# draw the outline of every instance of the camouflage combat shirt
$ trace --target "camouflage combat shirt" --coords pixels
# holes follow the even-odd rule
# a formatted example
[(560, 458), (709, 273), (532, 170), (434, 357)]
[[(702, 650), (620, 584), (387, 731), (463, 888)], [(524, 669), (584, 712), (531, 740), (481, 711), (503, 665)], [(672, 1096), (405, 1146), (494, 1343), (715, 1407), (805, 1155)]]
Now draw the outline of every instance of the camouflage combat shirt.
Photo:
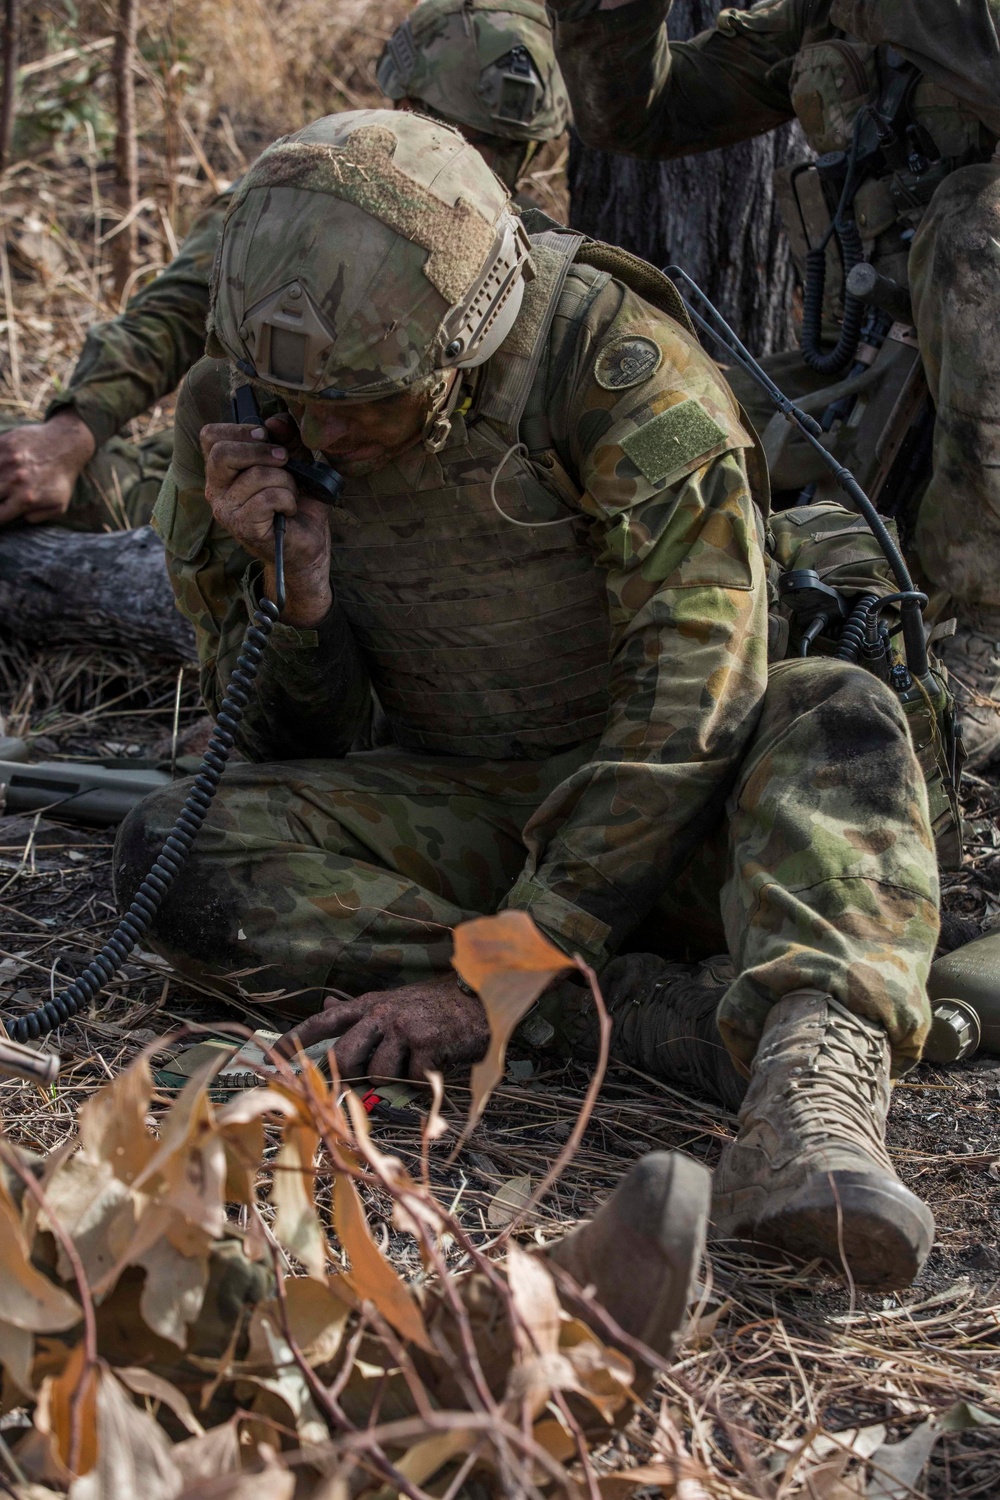
[[(566, 737), (589, 747), (585, 762), (546, 799), (525, 830), (526, 862), (507, 903), (528, 911), (559, 945), (600, 964), (634, 928), (719, 815), (760, 710), (767, 679), (767, 592), (760, 517), (750, 492), (745, 451), (751, 443), (730, 393), (693, 336), (606, 273), (574, 264), (563, 286), (530, 405), (546, 413), (552, 449), (568, 481), (560, 497), (579, 512), (579, 548), (600, 577), (608, 672), (603, 729)], [(155, 514), (179, 606), (196, 628), (205, 701), (216, 712), (255, 599), (261, 571), (213, 519), (205, 495), (199, 429), (228, 415), (231, 372), (224, 362), (206, 359), (193, 370), (178, 401), (174, 461)], [(343, 757), (365, 727), (380, 664), (354, 632), (335, 588), (335, 606), (316, 630), (277, 625), (240, 733), (239, 748), (255, 762)], [(398, 458), (382, 487), (397, 494), (408, 475), (433, 513), (470, 468), (468, 433), (477, 421), (476, 392), (485, 377), (473, 371), (466, 406), (448, 447), (433, 456), (419, 446)], [(382, 575), (398, 560), (401, 600), (413, 586), (411, 524), (388, 549)], [(378, 507), (378, 488), (371, 477), (348, 481), (342, 504)], [(461, 626), (462, 590), (459, 585), (449, 603), (449, 627)], [(473, 570), (480, 532), (472, 525), (463, 540)], [(511, 690), (483, 669), (480, 691)], [(551, 680), (558, 683), (564, 659), (553, 639)], [(536, 635), (545, 628), (526, 610), (519, 628)], [(466, 637), (473, 647), (480, 622), (471, 615)], [(504, 775), (517, 775), (517, 759), (500, 766)], [(533, 695), (525, 684), (526, 721)], [(357, 584), (350, 604), (358, 618)]]

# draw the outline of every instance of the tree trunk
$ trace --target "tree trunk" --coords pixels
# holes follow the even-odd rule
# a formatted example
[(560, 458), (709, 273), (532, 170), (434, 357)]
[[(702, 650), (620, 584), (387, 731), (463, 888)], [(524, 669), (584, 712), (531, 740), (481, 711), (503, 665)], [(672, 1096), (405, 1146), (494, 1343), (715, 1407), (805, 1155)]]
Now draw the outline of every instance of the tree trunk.
[(3, 82), (0, 97), (0, 174), (9, 166), (15, 115), (20, 34), (20, 0), (5, 0), (3, 43)]
[[(113, 56), (117, 122), (115, 152), (115, 186), (116, 200), (124, 219), (133, 211), (138, 201), (138, 160), (134, 66), (134, 57), (138, 20), (138, 0), (119, 0), (119, 16)], [(134, 218), (110, 239), (114, 288), (119, 301), (124, 299), (136, 263), (137, 227)]]
[(192, 626), (178, 613), (166, 573), (162, 543), (151, 528), (99, 534), (75, 532), (53, 526), (27, 527), (0, 532), (0, 635), (30, 645), (91, 647), (102, 646), (146, 653), (165, 660), (190, 661), (196, 658)]
[[(797, 123), (732, 147), (669, 161), (641, 161), (593, 150), (572, 137), (568, 170), (571, 226), (595, 237), (621, 245), (660, 267), (676, 262), (693, 277), (732, 324), (753, 353), (762, 354), (791, 347), (796, 343), (792, 319), (795, 272), (774, 201), (772, 174), (777, 165), (808, 154), (801, 131)], [(672, 39), (684, 40), (711, 26), (721, 6), (717, 0), (675, 0), (668, 25)]]

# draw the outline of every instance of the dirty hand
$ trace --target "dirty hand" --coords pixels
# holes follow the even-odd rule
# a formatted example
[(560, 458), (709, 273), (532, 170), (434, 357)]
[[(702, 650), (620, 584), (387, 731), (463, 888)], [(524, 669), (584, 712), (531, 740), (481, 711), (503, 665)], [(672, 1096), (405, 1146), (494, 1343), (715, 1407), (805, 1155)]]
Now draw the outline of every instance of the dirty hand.
[(369, 992), (355, 999), (327, 998), (322, 1011), (282, 1037), (277, 1050), (287, 1056), (294, 1055), (296, 1044), (306, 1048), (323, 1040), (338, 1038), (335, 1051), (341, 1077), (408, 1078), (422, 1082), (429, 1070), (441, 1070), (453, 1063), (473, 1064), (485, 1054), (490, 1038), (489, 1024), (479, 999), (462, 992), (453, 977), (420, 982), (394, 990)]
[(289, 416), (269, 417), (263, 426), (214, 423), (201, 428), (200, 441), (206, 464), (206, 496), (215, 518), (249, 554), (265, 563), (264, 593), (273, 598), (274, 517), (277, 512), (287, 516), (284, 560), (287, 603), (281, 618), (286, 623), (306, 628), (318, 625), (331, 608), (329, 509), (321, 502), (298, 494), (294, 479), (283, 466), (290, 454), (300, 448), (296, 426)]
[(31, 523), (54, 522), (67, 512), (77, 479), (95, 452), (95, 439), (86, 425), (71, 409), (58, 413), (43, 423), (16, 427), (0, 435), (0, 526), (21, 519)]

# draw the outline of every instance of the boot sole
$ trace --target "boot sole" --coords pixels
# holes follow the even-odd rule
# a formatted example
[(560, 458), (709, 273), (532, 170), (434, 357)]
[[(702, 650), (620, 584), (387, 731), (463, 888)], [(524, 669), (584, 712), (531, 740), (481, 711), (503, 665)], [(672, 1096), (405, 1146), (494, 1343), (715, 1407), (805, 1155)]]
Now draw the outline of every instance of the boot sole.
[(856, 1285), (885, 1291), (909, 1286), (923, 1266), (934, 1239), (934, 1219), (929, 1209), (902, 1184), (858, 1172), (815, 1173), (802, 1185), (786, 1194), (754, 1188), (718, 1195), (713, 1206), (713, 1231), (716, 1238), (743, 1239), (776, 1248), (806, 1261), (820, 1258), (842, 1273), (846, 1270)]

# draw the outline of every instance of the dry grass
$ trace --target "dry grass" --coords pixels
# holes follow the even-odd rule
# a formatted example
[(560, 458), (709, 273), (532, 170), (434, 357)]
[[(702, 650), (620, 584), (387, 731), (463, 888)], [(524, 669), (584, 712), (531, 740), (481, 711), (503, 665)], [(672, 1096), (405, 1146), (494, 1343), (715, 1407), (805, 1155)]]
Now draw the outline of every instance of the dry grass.
[[(715, 1495), (849, 1500), (862, 1493), (863, 1463), (785, 1462), (822, 1430), (841, 1434), (882, 1423), (890, 1441), (960, 1398), (1000, 1415), (1000, 1059), (949, 1072), (924, 1067), (896, 1091), (889, 1138), (902, 1175), (930, 1202), (938, 1221), (938, 1243), (916, 1288), (889, 1298), (867, 1296), (725, 1248), (714, 1253), (692, 1337), (662, 1390)], [(278, 0), (277, 4), (144, 0), (141, 122), (141, 280), (169, 257), (194, 212), (268, 140), (322, 112), (374, 102), (373, 60), (404, 5), (361, 0)], [(107, 52), (29, 72), (22, 93), (21, 156), (0, 186), (6, 241), (0, 345), (0, 413), (38, 416), (68, 373), (87, 326), (112, 312), (106, 235), (117, 219), (109, 195)], [(0, 821), (0, 1008), (33, 1006), (100, 945), (113, 920), (109, 836), (8, 819)], [(0, 655), (0, 699), (12, 732), (31, 733), (47, 755), (144, 752), (170, 732), (176, 683), (173, 672), (152, 673), (138, 661), (70, 651)], [(64, 1076), (49, 1095), (19, 1083), (1, 1084), (4, 1116), (15, 1139), (47, 1150), (67, 1136), (80, 1100), (157, 1035), (176, 1025), (234, 1014), (216, 998), (167, 975), (158, 959), (139, 954), (108, 988), (100, 1008), (61, 1030)], [(712, 1164), (734, 1125), (731, 1117), (616, 1069), (603, 1090), (579, 1153), (529, 1228), (548, 1238), (589, 1213), (631, 1160), (654, 1147), (684, 1148)], [(486, 1215), (498, 1185), (513, 1177), (541, 1178), (578, 1112), (585, 1080), (574, 1071), (540, 1072), (537, 1059), (522, 1058), (465, 1151), (450, 1168), (435, 1154), (434, 1181), (480, 1246), (494, 1237)], [(949, 946), (996, 919), (1000, 897), (996, 786), (982, 781), (969, 787), (975, 847), (964, 871), (944, 882)], [(937, 1498), (1000, 1493), (1000, 1453), (989, 1429), (943, 1439), (919, 1490)], [(109, 34), (107, 6), (31, 6), (26, 64)], [(378, 1127), (378, 1139), (411, 1164), (420, 1155), (419, 1129), (399, 1122)], [(535, 190), (559, 208), (561, 162), (557, 145), (536, 168)], [(632, 1429), (632, 1451), (640, 1458), (649, 1452), (650, 1430)], [(64, 123), (46, 138), (41, 126), (60, 107)], [(190, 683), (184, 696), (184, 723), (198, 713)], [(461, 1113), (464, 1100), (455, 1090), (449, 1106)], [(160, 427), (167, 407), (144, 420)]]

